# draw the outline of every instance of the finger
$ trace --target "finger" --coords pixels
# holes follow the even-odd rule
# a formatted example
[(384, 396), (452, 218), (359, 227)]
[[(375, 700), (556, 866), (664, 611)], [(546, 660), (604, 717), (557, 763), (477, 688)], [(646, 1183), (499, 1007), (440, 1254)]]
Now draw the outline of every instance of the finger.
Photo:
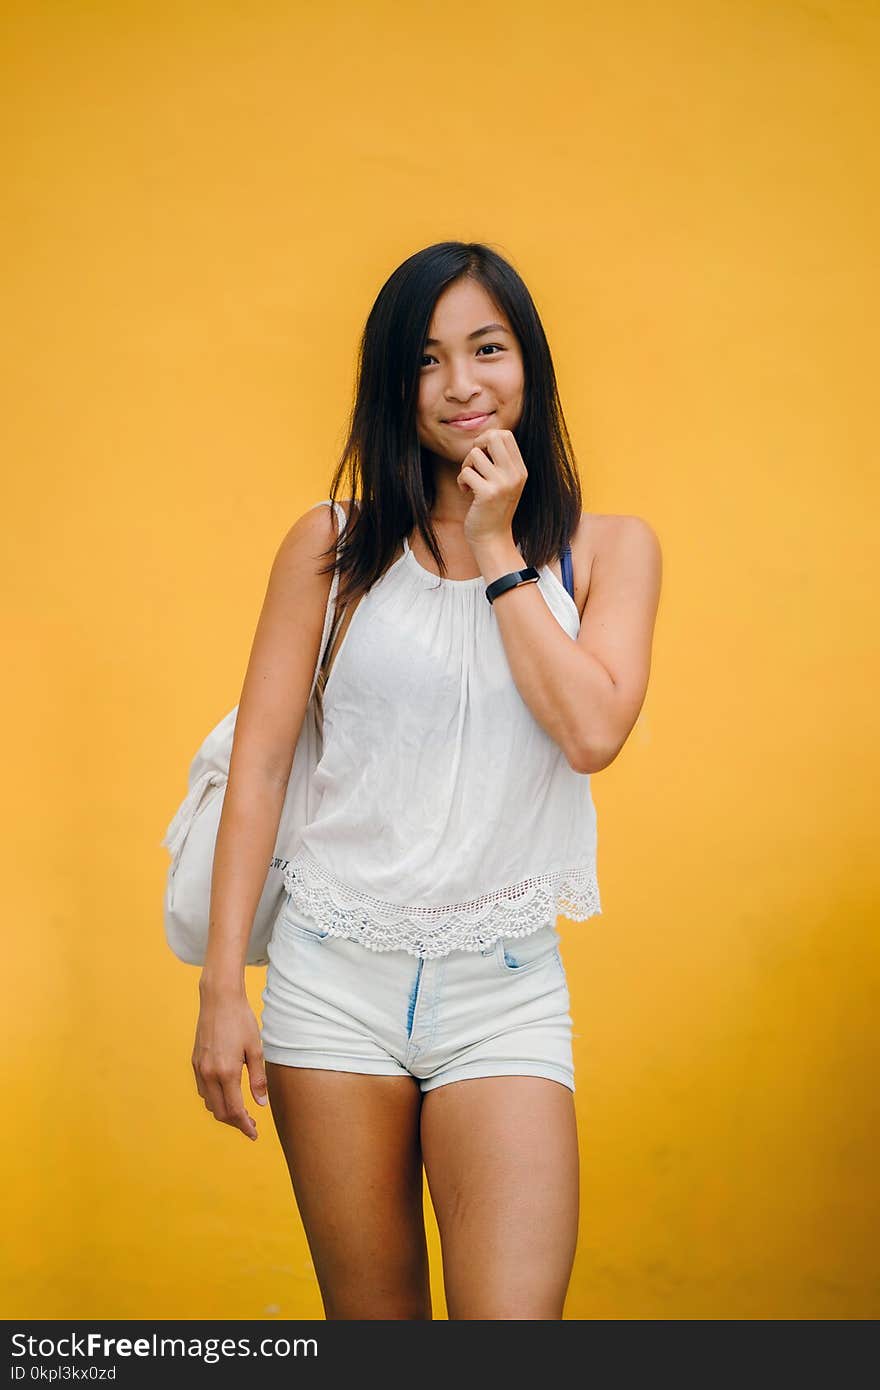
[(205, 1093), (204, 1088), (204, 1084), (196, 1057), (194, 1056), (191, 1060), (191, 1064), (193, 1069), (196, 1087), (199, 1095), (204, 1099)]
[(491, 456), (497, 469), (510, 479), (519, 476), (524, 470), (518, 449), (511, 433), (506, 431), (495, 431), (495, 437), (488, 442), (491, 446)]
[(491, 477), (494, 465), (491, 458), (480, 448), (474, 447), (469, 452), (464, 461), (463, 467), (469, 467), (487, 478)]
[(264, 1106), (269, 1103), (267, 1081), (262, 1048), (259, 1044), (255, 1046), (246, 1048), (246, 1062), (251, 1093), (258, 1104)]
[(224, 1092), (224, 1080), (219, 1071), (214, 1071), (214, 1063), (207, 1063), (201, 1074), (202, 1085), (201, 1092), (206, 1108), (219, 1123), (230, 1123), (230, 1113), (227, 1098)]
[(218, 1079), (203, 1075), (203, 1087), (202, 1094), (205, 1106), (218, 1122), (225, 1122), (226, 1116), (226, 1107), (221, 1086)]
[(510, 454), (504, 432), (494, 427), (475, 439), (475, 447), (481, 448), (493, 464), (498, 464), (509, 460)]
[(469, 465), (465, 465), (460, 471), (459, 478), (470, 486), (475, 495), (479, 497), (486, 497), (491, 495), (491, 490), (486, 479), (473, 468)]
[(193, 1050), (191, 1060), (196, 1086), (198, 1093), (207, 1104), (208, 1087), (210, 1082), (210, 1072), (204, 1068), (205, 1055), (198, 1043)]
[(226, 1111), (226, 1123), (238, 1128), (249, 1138), (255, 1140), (257, 1136), (256, 1124), (245, 1108), (241, 1089), (240, 1072), (238, 1077), (227, 1077), (221, 1082)]

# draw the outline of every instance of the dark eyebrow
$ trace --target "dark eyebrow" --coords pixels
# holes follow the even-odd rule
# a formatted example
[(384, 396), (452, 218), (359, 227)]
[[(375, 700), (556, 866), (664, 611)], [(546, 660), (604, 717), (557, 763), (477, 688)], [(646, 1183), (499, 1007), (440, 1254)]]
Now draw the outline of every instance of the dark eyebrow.
[[(467, 336), (467, 340), (470, 341), (491, 332), (498, 332), (507, 333), (508, 331), (502, 324), (496, 323), (492, 323), (474, 331)], [(423, 346), (441, 346), (440, 340), (432, 338), (426, 338)]]

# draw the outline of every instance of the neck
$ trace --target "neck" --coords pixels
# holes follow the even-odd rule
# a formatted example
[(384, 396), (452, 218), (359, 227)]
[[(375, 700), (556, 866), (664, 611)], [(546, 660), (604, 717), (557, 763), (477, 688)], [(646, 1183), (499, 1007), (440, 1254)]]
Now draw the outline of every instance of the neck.
[(474, 497), (469, 491), (463, 492), (456, 481), (461, 469), (461, 465), (451, 460), (445, 459), (426, 451), (425, 458), (433, 473), (435, 493), (434, 503), (431, 512), (432, 523), (436, 526), (446, 526), (450, 528), (462, 528)]

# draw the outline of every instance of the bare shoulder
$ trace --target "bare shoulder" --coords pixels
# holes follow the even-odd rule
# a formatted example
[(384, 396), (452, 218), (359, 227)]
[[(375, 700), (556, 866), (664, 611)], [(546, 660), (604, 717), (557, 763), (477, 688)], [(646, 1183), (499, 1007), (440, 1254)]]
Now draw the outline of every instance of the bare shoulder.
[[(335, 509), (325, 501), (313, 505), (292, 524), (282, 539), (275, 558), (275, 565), (283, 570), (293, 569), (301, 574), (304, 568), (314, 573), (330, 562), (338, 537), (338, 521)], [(352, 508), (351, 500), (339, 500), (347, 518)], [(329, 591), (332, 576), (329, 572), (320, 579), (326, 579), (326, 587)]]
[(581, 521), (575, 535), (595, 552), (604, 547), (615, 544), (622, 535), (637, 535), (640, 531), (643, 536), (653, 536), (656, 541), (656, 534), (645, 518), (627, 514), (609, 514), (582, 512)]
[(573, 553), (577, 553), (591, 571), (596, 561), (614, 555), (628, 554), (660, 557), (661, 552), (659, 539), (654, 529), (647, 520), (639, 516), (626, 514), (606, 514), (581, 512), (581, 520), (572, 542)]
[[(324, 616), (333, 579), (334, 562), (337, 540), (337, 513), (327, 502), (313, 505), (296, 519), (281, 539), (272, 563), (263, 616), (274, 615), (293, 623), (304, 632), (310, 649), (316, 635), (320, 636), (323, 629)], [(276, 638), (284, 635), (280, 624), (275, 627)]]
[(634, 515), (581, 512), (580, 522), (571, 541), (575, 584), (575, 599), (582, 619), (591, 588), (596, 579), (600, 566), (607, 570), (610, 562), (655, 568), (658, 574), (662, 563), (659, 539), (647, 520)]
[(615, 514), (592, 518), (597, 523), (593, 529), (592, 586), (599, 602), (599, 593), (606, 597), (609, 592), (638, 594), (644, 609), (656, 615), (662, 581), (662, 553), (659, 539), (653, 527), (642, 517), (626, 514)]
[[(620, 516), (616, 513), (596, 512), (581, 512), (581, 519), (571, 540), (571, 560), (574, 572), (574, 599), (582, 620), (596, 572), (596, 564), (601, 556), (609, 556), (620, 544), (621, 535), (638, 530), (639, 523), (646, 526), (639, 517)], [(636, 524), (633, 529), (627, 524), (632, 522)]]
[(593, 570), (594, 578), (600, 569), (605, 576), (613, 574), (617, 578), (629, 578), (640, 579), (651, 589), (659, 590), (662, 573), (662, 553), (659, 539), (653, 527), (643, 517), (627, 514), (608, 514), (592, 518), (598, 523), (593, 530)]
[[(312, 505), (291, 524), (282, 541), (282, 545), (307, 539), (329, 543), (335, 540), (337, 531), (337, 513), (327, 500)], [(348, 517), (351, 507), (351, 502), (341, 500), (340, 504)]]

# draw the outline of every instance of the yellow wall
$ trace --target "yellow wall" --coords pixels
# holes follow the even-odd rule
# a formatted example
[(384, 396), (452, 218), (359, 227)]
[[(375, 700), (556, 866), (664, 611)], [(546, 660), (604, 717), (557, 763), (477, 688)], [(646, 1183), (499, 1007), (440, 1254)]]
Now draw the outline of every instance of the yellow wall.
[[(357, 336), (380, 283), (414, 249), (444, 238), (486, 239), (514, 260), (536, 297), (554, 351), (589, 510), (643, 514), (662, 538), (664, 581), (651, 685), (639, 723), (617, 762), (595, 779), (604, 917), (562, 927), (575, 1016), (583, 1185), (581, 1237), (566, 1316), (576, 1319), (877, 1317), (877, 881), (869, 837), (876, 809), (876, 415), (867, 394), (876, 367), (880, 12), (876, 4), (695, 0), (506, 4), (490, 12), (424, 4), (137, 3), (6, 5), (4, 115), (13, 133), (3, 177), (4, 611), (12, 656), (4, 683), (4, 890), (8, 955), (4, 1186), (7, 1193), (5, 1318), (320, 1317), (320, 1303), (279, 1145), (265, 1111), (258, 1145), (212, 1119), (195, 1092), (190, 1063), (199, 976), (166, 949), (160, 908), (168, 855), (159, 845), (200, 738), (236, 703), (271, 559), (291, 520), (326, 493), (349, 407)], [(430, 1227), (437, 1316), (444, 1317), (435, 1227)], [(265, 971), (248, 971), (255, 1008)]]

